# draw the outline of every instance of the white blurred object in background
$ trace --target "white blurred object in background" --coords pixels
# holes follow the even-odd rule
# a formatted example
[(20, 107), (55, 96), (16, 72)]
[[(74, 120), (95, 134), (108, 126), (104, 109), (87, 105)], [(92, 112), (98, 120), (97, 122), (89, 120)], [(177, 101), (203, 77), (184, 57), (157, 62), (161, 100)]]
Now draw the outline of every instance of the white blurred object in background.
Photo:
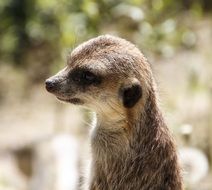
[(45, 141), (43, 141), (36, 145), (34, 162), (33, 167), (33, 174), (30, 185), (30, 190), (77, 190), (79, 185), (79, 149), (78, 144), (79, 146), (79, 140), (75, 136), (70, 133), (60, 133), (56, 135)]
[(184, 147), (180, 148), (179, 152), (179, 156), (182, 168), (183, 168), (183, 175), (185, 183), (190, 187), (194, 186), (200, 182), (207, 176), (209, 169), (209, 164), (206, 156), (204, 153), (204, 152), (197, 148), (193, 147), (189, 145), (190, 141), (190, 139), (193, 129), (192, 125), (188, 124), (183, 124), (180, 129), (184, 143), (185, 143)]
[(79, 158), (78, 153), (79, 149), (78, 144), (79, 143), (77, 139), (73, 136), (66, 134), (60, 134), (55, 137), (52, 142), (53, 154), (55, 159), (56, 167), (56, 190), (75, 190), (78, 188), (79, 174)]
[(182, 165), (183, 169), (184, 181), (190, 185), (194, 185), (201, 181), (207, 174), (209, 170), (209, 164), (207, 159), (203, 152), (195, 148), (189, 147), (184, 147), (179, 150), (180, 161)]

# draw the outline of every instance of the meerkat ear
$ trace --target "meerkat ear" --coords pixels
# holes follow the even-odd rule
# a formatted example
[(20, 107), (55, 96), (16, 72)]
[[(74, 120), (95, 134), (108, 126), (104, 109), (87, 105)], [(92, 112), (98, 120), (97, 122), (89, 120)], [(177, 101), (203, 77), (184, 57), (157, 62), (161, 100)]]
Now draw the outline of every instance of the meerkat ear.
[(120, 92), (120, 93), (124, 107), (128, 108), (132, 108), (139, 100), (142, 96), (142, 89), (140, 83), (136, 82), (134, 83), (133, 83), (129, 85), (130, 84), (121, 87)]

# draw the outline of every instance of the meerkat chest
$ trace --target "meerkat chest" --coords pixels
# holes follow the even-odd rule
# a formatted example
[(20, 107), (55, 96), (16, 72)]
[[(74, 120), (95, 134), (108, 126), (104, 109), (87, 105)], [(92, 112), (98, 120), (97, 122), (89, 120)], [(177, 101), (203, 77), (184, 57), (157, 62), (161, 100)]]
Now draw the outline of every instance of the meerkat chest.
[(115, 157), (117, 157), (125, 152), (128, 146), (128, 140), (127, 140), (125, 132), (121, 128), (107, 127), (97, 126), (92, 130), (91, 137), (91, 143), (92, 153), (95, 158), (99, 160), (101, 159), (105, 159)]

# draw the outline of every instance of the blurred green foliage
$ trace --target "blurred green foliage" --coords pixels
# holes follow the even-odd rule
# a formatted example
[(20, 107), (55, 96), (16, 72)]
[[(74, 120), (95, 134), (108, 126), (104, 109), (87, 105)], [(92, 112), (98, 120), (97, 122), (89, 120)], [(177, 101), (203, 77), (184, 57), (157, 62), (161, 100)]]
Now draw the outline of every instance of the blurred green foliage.
[(191, 27), (187, 21), (187, 17), (192, 17), (199, 18), (205, 10), (210, 10), (212, 6), (211, 0), (180, 0), (176, 1), (172, 0), (127, 0), (123, 1), (119, 0), (46, 0), (2, 0), (0, 3), (0, 16), (1, 20), (0, 31), (0, 52), (1, 62), (12, 63), (25, 69), (33, 82), (40, 81), (44, 79), (47, 74), (53, 70), (56, 70), (55, 65), (59, 65), (62, 61), (61, 57), (65, 55), (69, 49), (74, 47), (77, 44), (89, 38), (99, 34), (110, 33), (119, 35), (135, 42), (143, 49), (166, 56), (171, 56), (176, 48), (182, 47), (189, 48), (194, 48), (196, 39)]

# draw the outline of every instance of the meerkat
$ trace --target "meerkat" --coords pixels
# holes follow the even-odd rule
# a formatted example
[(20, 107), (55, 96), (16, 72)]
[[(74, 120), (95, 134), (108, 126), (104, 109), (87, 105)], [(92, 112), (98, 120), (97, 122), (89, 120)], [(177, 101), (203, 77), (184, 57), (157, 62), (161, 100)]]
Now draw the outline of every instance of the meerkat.
[(73, 50), (67, 60), (67, 66), (57, 74), (46, 80), (46, 90), (54, 94), (59, 100), (78, 105), (82, 105), (96, 112), (97, 122), (91, 133), (91, 151), (92, 159), (87, 190), (182, 190), (182, 180), (175, 145), (166, 125), (158, 104), (156, 85), (148, 61), (136, 46), (124, 39), (108, 35), (104, 35), (92, 39), (83, 43)]

